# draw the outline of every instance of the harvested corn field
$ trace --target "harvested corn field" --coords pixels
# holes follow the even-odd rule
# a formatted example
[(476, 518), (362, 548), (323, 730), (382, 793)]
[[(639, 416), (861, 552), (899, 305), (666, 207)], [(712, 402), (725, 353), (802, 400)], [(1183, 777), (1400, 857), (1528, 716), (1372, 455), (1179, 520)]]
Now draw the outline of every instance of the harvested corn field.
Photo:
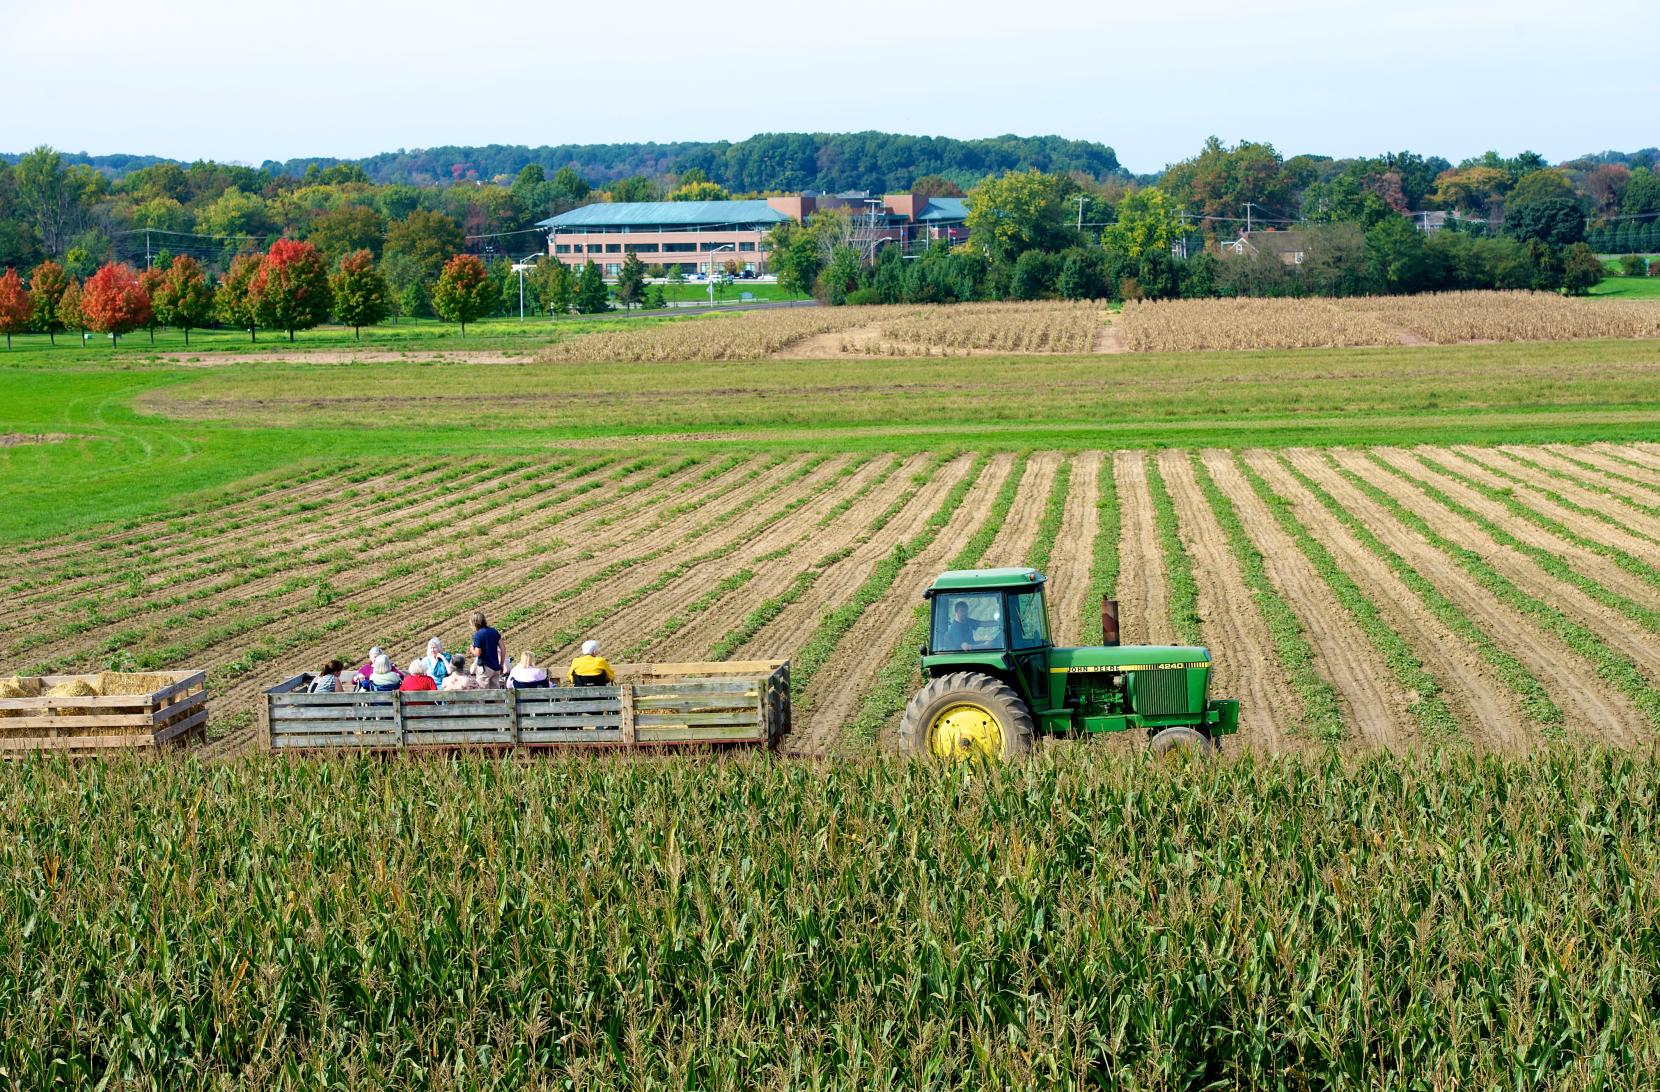
[(1533, 341), (1660, 337), (1660, 304), (1652, 301), (1612, 301), (1565, 298), (1553, 293), (1515, 291), (1511, 292), (1471, 292), (1343, 299), (1236, 299), (1127, 302), (1116, 324), (1126, 349), (1143, 352), (1290, 349), (1495, 341)]
[(588, 637), (625, 660), (791, 659), (797, 703), (790, 750), (814, 755), (885, 742), (914, 683), (922, 588), (942, 569), (1032, 562), (1049, 572), (1052, 628), (1066, 641), (1087, 639), (1100, 592), (1123, 599), (1127, 640), (1205, 644), (1217, 660), (1215, 696), (1242, 700), (1242, 745), (1275, 753), (1339, 741), (1380, 748), (1451, 744), (1514, 751), (1565, 738), (1633, 745), (1653, 739), (1660, 717), (1660, 445), (1580, 445), (1260, 451), (759, 454), (630, 457), (596, 452), (507, 460), (341, 464), (207, 498), (168, 517), (46, 540), (5, 558), (3, 663), (25, 676), (207, 669), (216, 752), (248, 744), (256, 696), (267, 686), (337, 656), (356, 664), (377, 643), (407, 661), (436, 634), (452, 649), (465, 645), (470, 612), (482, 609), (505, 634), (508, 649), (560, 664)]

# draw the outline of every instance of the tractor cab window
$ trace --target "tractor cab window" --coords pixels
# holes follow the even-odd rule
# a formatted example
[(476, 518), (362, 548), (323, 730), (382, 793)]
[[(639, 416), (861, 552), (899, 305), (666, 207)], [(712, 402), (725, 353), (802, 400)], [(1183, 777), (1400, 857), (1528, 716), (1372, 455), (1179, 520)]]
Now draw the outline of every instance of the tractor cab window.
[(935, 652), (1003, 650), (1002, 592), (938, 592), (933, 599), (932, 634), (930, 648)]
[(1009, 595), (1010, 633), (1013, 649), (1017, 651), (1046, 647), (1049, 642), (1044, 596), (1040, 588)]

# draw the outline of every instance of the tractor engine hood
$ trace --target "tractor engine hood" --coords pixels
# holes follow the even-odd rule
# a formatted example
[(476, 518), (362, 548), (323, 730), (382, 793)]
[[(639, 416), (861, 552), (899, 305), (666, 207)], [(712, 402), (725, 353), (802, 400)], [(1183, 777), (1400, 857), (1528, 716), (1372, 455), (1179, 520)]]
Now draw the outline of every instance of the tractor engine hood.
[(1051, 672), (1080, 673), (1132, 671), (1177, 668), (1187, 669), (1211, 667), (1211, 657), (1207, 648), (1191, 646), (1127, 645), (1066, 648), (1058, 647), (1051, 650), (1049, 660)]

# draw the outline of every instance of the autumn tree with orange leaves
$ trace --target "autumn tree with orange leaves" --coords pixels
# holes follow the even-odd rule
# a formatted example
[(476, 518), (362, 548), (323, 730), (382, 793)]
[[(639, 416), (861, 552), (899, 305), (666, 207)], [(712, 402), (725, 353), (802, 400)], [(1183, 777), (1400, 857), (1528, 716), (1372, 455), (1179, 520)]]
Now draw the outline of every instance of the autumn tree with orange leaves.
[(10, 351), (12, 334), (24, 332), (28, 327), (31, 310), (31, 300), (16, 270), (9, 267), (0, 278), (0, 333), (5, 333), (6, 347)]
[(296, 330), (315, 327), (329, 319), (332, 303), (327, 264), (321, 252), (313, 244), (287, 239), (280, 239), (274, 242), (249, 287), (259, 325), (286, 330), (292, 343)]
[(90, 277), (83, 288), (81, 307), (87, 326), (94, 331), (112, 334), (112, 348), (117, 344), (120, 335), (142, 327), (150, 321), (152, 316), (151, 302), (141, 283), (138, 273), (130, 266), (123, 263), (108, 262)]

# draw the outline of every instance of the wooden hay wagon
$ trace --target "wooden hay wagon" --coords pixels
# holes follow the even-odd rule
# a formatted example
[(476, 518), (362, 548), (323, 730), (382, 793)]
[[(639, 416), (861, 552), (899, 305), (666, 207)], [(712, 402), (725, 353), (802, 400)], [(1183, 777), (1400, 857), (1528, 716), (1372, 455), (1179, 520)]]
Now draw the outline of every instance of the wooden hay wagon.
[(88, 756), (121, 752), (156, 753), (205, 739), (208, 714), (203, 671), (164, 671), (139, 674), (115, 672), (83, 675), (53, 675), (9, 681), (1, 693), (9, 695), (24, 688), (24, 696), (0, 696), (0, 758), (16, 758), (36, 751)]
[(771, 745), (791, 727), (788, 661), (736, 661), (724, 663), (617, 664), (617, 686), (466, 691), (306, 693), (312, 675), (297, 675), (266, 691), (260, 711), (262, 745), (270, 751), (297, 751), (340, 749), (387, 751), (430, 749), (530, 749), (563, 746)]

